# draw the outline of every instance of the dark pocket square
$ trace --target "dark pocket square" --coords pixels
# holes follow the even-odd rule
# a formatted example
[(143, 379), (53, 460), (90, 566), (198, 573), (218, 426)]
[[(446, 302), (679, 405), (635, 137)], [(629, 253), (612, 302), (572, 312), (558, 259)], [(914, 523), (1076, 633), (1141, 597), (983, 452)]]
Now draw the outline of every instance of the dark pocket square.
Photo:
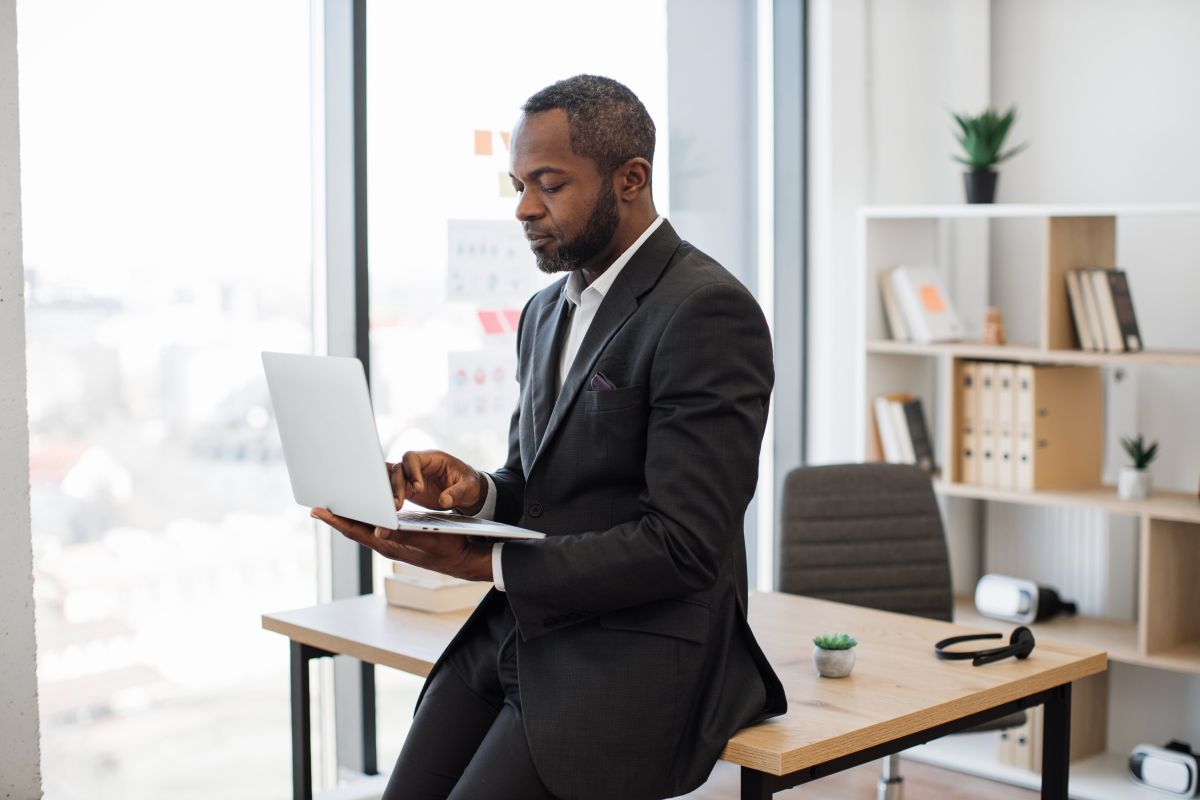
[(617, 387), (601, 372), (596, 372), (589, 381), (589, 389), (598, 392), (615, 390)]

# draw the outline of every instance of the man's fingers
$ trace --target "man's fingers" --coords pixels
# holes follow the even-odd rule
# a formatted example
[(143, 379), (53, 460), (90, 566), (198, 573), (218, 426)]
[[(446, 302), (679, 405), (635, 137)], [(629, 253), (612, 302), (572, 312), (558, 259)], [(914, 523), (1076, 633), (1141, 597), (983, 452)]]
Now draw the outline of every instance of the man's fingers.
[(406, 498), (411, 497), (413, 493), (418, 493), (424, 490), (425, 480), (418, 452), (409, 451), (402, 456), (402, 465), (407, 482)]
[(474, 502), (475, 498), (469, 496), (473, 489), (477, 494), (478, 488), (477, 484), (472, 475), (460, 480), (446, 489), (439, 498), (439, 502), (442, 508), (447, 509), (459, 506), (467, 506)]
[(340, 532), (358, 541), (364, 540), (369, 541), (372, 537), (373, 526), (354, 520), (339, 516), (324, 508), (315, 508), (310, 511), (311, 516), (324, 522)]

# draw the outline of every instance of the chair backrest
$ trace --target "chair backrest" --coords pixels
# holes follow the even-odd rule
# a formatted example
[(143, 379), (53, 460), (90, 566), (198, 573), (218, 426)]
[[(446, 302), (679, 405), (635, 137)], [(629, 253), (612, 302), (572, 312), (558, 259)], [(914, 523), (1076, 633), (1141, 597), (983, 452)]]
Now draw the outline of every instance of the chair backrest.
[(916, 466), (874, 463), (795, 468), (785, 479), (782, 513), (782, 532), (777, 545), (776, 582), (778, 590), (874, 608), (952, 621), (953, 601), (947, 548), (939, 511), (929, 475)]

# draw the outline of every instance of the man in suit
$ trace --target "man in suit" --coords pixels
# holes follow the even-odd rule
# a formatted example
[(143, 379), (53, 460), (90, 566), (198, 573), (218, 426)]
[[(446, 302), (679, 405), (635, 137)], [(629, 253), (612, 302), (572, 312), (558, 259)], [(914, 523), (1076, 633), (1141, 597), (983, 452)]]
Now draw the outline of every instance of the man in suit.
[(516, 212), (541, 270), (567, 275), (530, 299), (522, 314), (517, 337), (520, 392), (505, 465), (488, 475), (441, 451), (410, 452), (390, 468), (397, 499), (491, 518), (547, 533), (547, 539), (487, 545), (457, 537), (376, 529), (316, 509), (314, 515), (386, 556), (460, 577), (496, 582), (431, 672), (384, 798), (648, 800), (686, 793), (704, 782), (728, 738), (742, 726), (785, 712), (783, 691), (746, 623), (747, 586), (742, 518), (754, 491), (773, 375), (769, 329), (752, 295), (718, 263), (681, 239), (655, 209), (651, 193), (655, 125), (633, 92), (611, 79), (581, 75), (549, 86), (528, 99), (510, 140), (510, 174), (519, 198)]

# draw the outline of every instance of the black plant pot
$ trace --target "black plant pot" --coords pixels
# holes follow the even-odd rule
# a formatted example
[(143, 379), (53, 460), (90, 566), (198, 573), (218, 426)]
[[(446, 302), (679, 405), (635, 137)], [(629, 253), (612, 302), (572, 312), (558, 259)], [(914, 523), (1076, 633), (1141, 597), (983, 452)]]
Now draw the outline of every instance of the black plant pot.
[(998, 173), (989, 169), (983, 168), (964, 173), (964, 181), (966, 193), (967, 203), (972, 204), (988, 204), (994, 202), (998, 177)]

